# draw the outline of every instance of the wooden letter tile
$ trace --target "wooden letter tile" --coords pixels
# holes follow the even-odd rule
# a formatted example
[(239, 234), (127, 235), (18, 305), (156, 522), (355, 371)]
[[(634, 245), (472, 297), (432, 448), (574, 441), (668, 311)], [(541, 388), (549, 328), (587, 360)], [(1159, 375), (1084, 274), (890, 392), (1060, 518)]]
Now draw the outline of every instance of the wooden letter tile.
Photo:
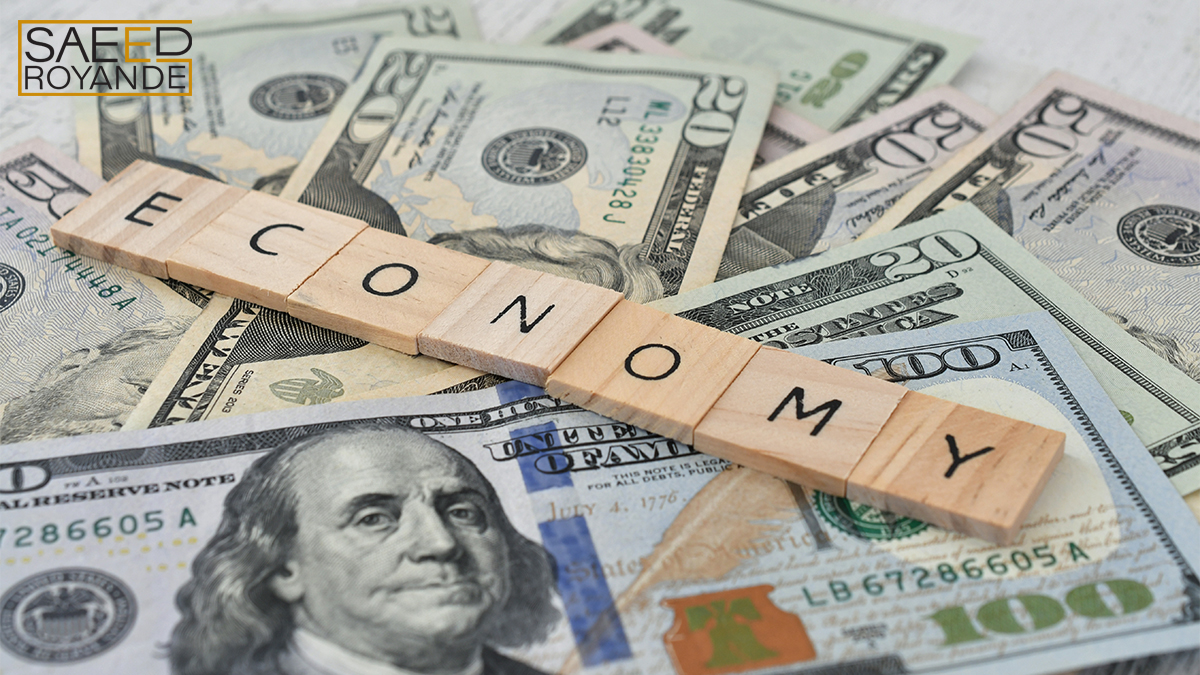
[(51, 229), (54, 241), (60, 247), (156, 277), (168, 278), (166, 260), (179, 246), (245, 195), (245, 190), (139, 159), (122, 171), (106, 185), (58, 221)]
[(418, 339), (420, 353), (543, 387), (547, 377), (623, 297), (618, 292), (501, 262), (493, 262), (438, 316), (421, 332)]
[(695, 449), (837, 496), (845, 496), (848, 477), (907, 390), (902, 386), (855, 373), (782, 350), (766, 347), (759, 350), (695, 429)]
[(1011, 543), (1062, 455), (1065, 438), (1064, 433), (910, 391), (908, 391), (848, 479), (847, 498), (1001, 544)]
[(386, 347), (411, 354), (417, 354), (417, 335), (464, 290), (489, 264), (487, 260), (369, 227), (362, 232), (287, 298), (287, 312), (296, 318), (361, 338)]
[(546, 384), (548, 394), (605, 415), (690, 444), (696, 426), (759, 349), (756, 343), (622, 299), (609, 314), (550, 376)]
[(361, 221), (257, 192), (250, 192), (170, 255), (166, 264), (170, 278), (199, 286), (281, 311), (286, 311), (286, 298), (368, 225)]

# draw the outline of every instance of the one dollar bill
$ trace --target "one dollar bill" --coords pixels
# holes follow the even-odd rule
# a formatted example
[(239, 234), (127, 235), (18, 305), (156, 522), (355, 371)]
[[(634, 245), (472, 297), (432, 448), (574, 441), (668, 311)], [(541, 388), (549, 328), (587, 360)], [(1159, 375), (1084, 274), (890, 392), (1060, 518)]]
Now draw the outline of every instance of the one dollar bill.
[[(1031, 675), (1197, 646), (1200, 529), (1051, 320), (1027, 316), (821, 346), (820, 358), (851, 370), (870, 371), (917, 389), (1059, 429), (1067, 435), (1064, 457), (1013, 546), (997, 546), (786, 483), (547, 397), (537, 388), (512, 382), (474, 393), (322, 406), (142, 432), (14, 446), (0, 470), (8, 490), (1, 498), (0, 666), (8, 673), (245, 673), (449, 672), (460, 665), (487, 673), (694, 674), (717, 653), (744, 671), (974, 673), (982, 665)], [(925, 371), (886, 364), (933, 363), (937, 358), (949, 366)]]
[(180, 338), (208, 301), (208, 293), (176, 282), (165, 282), (62, 249), (52, 244), (49, 227), (102, 185), (103, 181), (38, 138), (0, 153), (0, 348), (3, 376), (0, 380), (0, 444), (121, 429)]
[(357, 82), (347, 91), (281, 196), (360, 219), (375, 227), (471, 253), (606, 286), (642, 303), (710, 283), (715, 277), (734, 211), (769, 109), (774, 76), (762, 69), (639, 54), (608, 54), (536, 47), (505, 47), (448, 42), (385, 40), (378, 45)]
[(1195, 178), (1200, 161), (1200, 124), (1158, 110), (1064, 73), (1054, 73), (1043, 82), (992, 127), (895, 204), (864, 236), (885, 232), (969, 201), (1092, 303), (1157, 354), (1200, 383), (1200, 209), (1200, 185)]
[(813, 258), (753, 272), (657, 304), (658, 308), (768, 345), (789, 348), (851, 337), (919, 329), (949, 322), (968, 321), (1044, 309), (1057, 320), (1084, 361), (1180, 493), (1185, 494), (1200, 488), (1200, 386), (1133, 338), (1035, 258), (973, 206), (965, 206), (893, 232), (849, 244)]
[(809, 0), (710, 0), (704, 3), (663, 0), (618, 3), (605, 0), (580, 0), (557, 14), (526, 41), (532, 43), (563, 44), (611, 23), (630, 22), (691, 57), (772, 67), (780, 75), (774, 103), (832, 132), (856, 123), (926, 88), (948, 82), (967, 60), (977, 43), (976, 39), (917, 24)]
[[(75, 110), (80, 163), (109, 180), (136, 159), (149, 160), (239, 186), (278, 194), (377, 41), (390, 34), (418, 40), (430, 37), (479, 39), (470, 5), (461, 0), (437, 0), (302, 14), (262, 14), (196, 22), (189, 26), (194, 73), (191, 97), (100, 96), (80, 98)], [(124, 45), (118, 42), (109, 56), (124, 60)], [(144, 48), (131, 46), (131, 57)]]
[(751, 173), (720, 268), (718, 280), (811, 255), (853, 241), (903, 195), (975, 137), (995, 118), (991, 112), (951, 87), (943, 85), (909, 99), (868, 120)]

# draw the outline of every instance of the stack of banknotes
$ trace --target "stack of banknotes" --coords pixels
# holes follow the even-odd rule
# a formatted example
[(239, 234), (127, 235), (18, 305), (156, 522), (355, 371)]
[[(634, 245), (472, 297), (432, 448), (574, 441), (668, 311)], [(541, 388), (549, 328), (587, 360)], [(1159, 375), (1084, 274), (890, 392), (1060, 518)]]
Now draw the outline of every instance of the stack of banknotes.
[[(0, 152), (0, 673), (599, 675), (767, 673), (1197, 673), (1200, 660), (1200, 126), (1064, 72), (1052, 72), (1008, 111), (992, 111), (948, 85), (980, 40), (811, 0), (584, 1), (563, 4), (520, 45), (486, 44), (466, 0), (422, 1), (309, 14), (242, 15), (192, 24), (193, 96), (76, 98), (77, 160), (39, 139)], [(422, 356), (412, 357), (202, 289), (145, 276), (53, 246), (49, 225), (139, 158), (351, 216), (393, 233), (619, 290), (629, 298), (767, 345), (1067, 433), (1065, 456), (1014, 545), (1001, 547), (767, 476), (548, 397), (539, 389)]]

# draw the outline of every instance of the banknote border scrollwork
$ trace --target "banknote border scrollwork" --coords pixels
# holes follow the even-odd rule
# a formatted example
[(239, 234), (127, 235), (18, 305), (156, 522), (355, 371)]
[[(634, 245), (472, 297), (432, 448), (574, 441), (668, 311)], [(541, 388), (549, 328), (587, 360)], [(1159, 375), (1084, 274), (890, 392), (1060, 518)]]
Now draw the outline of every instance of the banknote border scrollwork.
[(1006, 130), (1004, 135), (994, 140), (991, 145), (934, 190), (895, 226), (900, 227), (916, 222), (933, 215), (930, 211), (966, 182), (982, 167), (990, 163), (998, 167), (1005, 167), (1007, 175), (998, 176), (995, 181), (1005, 182), (1013, 175), (1019, 175), (1021, 171), (1012, 172), (1008, 169), (1017, 161), (1018, 154), (997, 153), (996, 149), (999, 144), (1012, 145), (1011, 136), (1024, 128), (1029, 117), (1040, 113), (1047, 106), (1063, 96), (1071, 96), (1082, 99), (1085, 103), (1123, 125), (1168, 142), (1190, 148), (1192, 152), (1200, 152), (1200, 140), (1139, 118), (1085, 96), (1060, 88), (1052, 89), (1037, 105), (1030, 108), (1032, 112), (1019, 123)]
[[(582, 409), (543, 394), (519, 399), (483, 410), (429, 414), (401, 415), (318, 423), (257, 431), (218, 438), (155, 445), (144, 448), (123, 449), (54, 457), (25, 462), (0, 464), (0, 472), (14, 466), (38, 466), (54, 479), (73, 475), (125, 470), (170, 462), (202, 460), (265, 451), (289, 440), (329, 429), (362, 424), (394, 424), (428, 433), (467, 433), (507, 425), (516, 420), (525, 421)], [(34, 507), (54, 505), (54, 499), (33, 503)]]

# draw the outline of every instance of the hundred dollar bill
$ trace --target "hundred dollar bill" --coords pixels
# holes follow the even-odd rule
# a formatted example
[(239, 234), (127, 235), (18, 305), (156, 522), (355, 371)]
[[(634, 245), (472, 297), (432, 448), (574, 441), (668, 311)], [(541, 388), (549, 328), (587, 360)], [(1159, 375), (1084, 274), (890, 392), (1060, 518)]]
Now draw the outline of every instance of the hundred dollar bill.
[(773, 76), (764, 69), (645, 55), (586, 53), (557, 49), (388, 40), (381, 42), (286, 186), (281, 196), (364, 220), (373, 226), (463, 251), (609, 287), (640, 303), (700, 286), (714, 279), (733, 215), (768, 112)]
[[(321, 129), (341, 94), (359, 71), (363, 60), (382, 36), (396, 35), (411, 39), (441, 37), (479, 39), (470, 7), (464, 0), (433, 0), (388, 6), (374, 6), (320, 13), (243, 15), (227, 19), (199, 21), (190, 25), (193, 95), (186, 97), (102, 96), (80, 98), (75, 110), (80, 162), (108, 180), (136, 159), (146, 159), (249, 189), (258, 189), (277, 194)], [(124, 44), (107, 49), (113, 58), (124, 59)], [(165, 39), (187, 40), (183, 35), (169, 34)], [(134, 56), (145, 47), (131, 47)]]
[(581, 0), (560, 12), (528, 39), (528, 43), (563, 44), (611, 23), (630, 22), (689, 56), (772, 67), (780, 75), (774, 103), (824, 128), (834, 131), (856, 123), (927, 87), (948, 82), (967, 60), (978, 41), (973, 38), (908, 22), (809, 0), (709, 0), (703, 3), (674, 0), (647, 0), (621, 3), (604, 0)]
[(0, 668), (25, 673), (135, 672), (141, 674), (424, 672), (653, 674), (731, 672), (975, 672), (986, 663), (997, 672), (1041, 673), (1196, 646), (1200, 607), (1200, 529), (1051, 320), (1029, 316), (824, 346), (821, 357), (844, 368), (873, 372), (921, 390), (1057, 428), (1068, 436), (1064, 457), (1014, 545), (1002, 547), (815, 492), (697, 453), (687, 446), (561, 403), (519, 382), (465, 394), (332, 405), (125, 434), (14, 446), (0, 467), (1, 495)]
[[(126, 423), (127, 429), (143, 429), (244, 414), (314, 405), (332, 401), (420, 395), (436, 392), (480, 376), (479, 372), (425, 356), (411, 356), (301, 321), (282, 313), (219, 294), (196, 320), (170, 355)], [(425, 378), (436, 373), (440, 375), (436, 380)]]
[[(756, 168), (797, 150), (806, 145), (829, 136), (829, 132), (797, 115), (777, 105), (772, 107), (757, 150), (753, 166)], [(642, 53), (686, 57), (684, 53), (664, 43), (632, 24), (621, 22), (608, 25), (579, 37), (564, 46), (585, 50), (624, 53)]]
[(58, 248), (52, 244), (48, 228), (104, 182), (38, 138), (0, 153), (0, 350), (3, 376), (0, 380), (0, 444), (120, 429), (175, 345), (209, 298), (206, 292), (175, 282), (165, 282)]
[(893, 229), (969, 201), (1075, 289), (1144, 344), (1194, 380), (1200, 382), (1200, 206), (1200, 186), (1195, 179), (1200, 160), (1200, 124), (1164, 112), (1063, 73), (1053, 73), (991, 128), (911, 191), (868, 230), (865, 237)]
[(937, 167), (946, 162), (956, 150), (977, 136), (995, 117), (990, 111), (949, 86), (940, 86), (909, 99), (872, 118), (775, 163), (751, 173), (718, 275), (718, 280), (818, 253), (854, 240), (892, 204)]
[(1084, 361), (1180, 493), (1185, 494), (1200, 488), (1200, 386), (1125, 332), (998, 228), (974, 206), (965, 206), (920, 223), (831, 250), (819, 256), (742, 275), (657, 304), (658, 308), (765, 344), (787, 348), (852, 337), (925, 328), (943, 323), (974, 320), (1042, 309), (1052, 313)]

